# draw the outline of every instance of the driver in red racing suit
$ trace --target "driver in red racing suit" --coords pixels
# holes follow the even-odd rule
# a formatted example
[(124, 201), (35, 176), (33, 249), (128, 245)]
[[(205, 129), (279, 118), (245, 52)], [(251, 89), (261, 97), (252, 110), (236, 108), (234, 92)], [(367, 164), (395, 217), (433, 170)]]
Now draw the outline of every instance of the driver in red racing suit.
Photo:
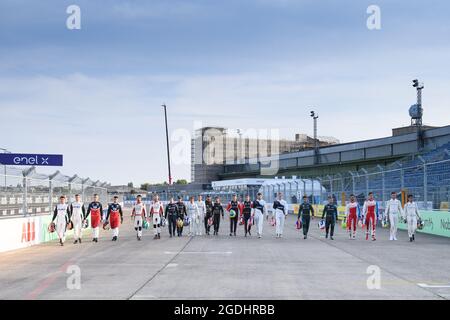
[(87, 210), (85, 219), (87, 219), (90, 213), (91, 217), (91, 225), (93, 232), (93, 242), (98, 242), (99, 232), (99, 228), (101, 223), (103, 210), (102, 205), (99, 201), (99, 197), (98, 194), (94, 194), (93, 198), (93, 202), (90, 203)]
[(106, 221), (109, 221), (110, 227), (112, 231), (113, 235), (112, 241), (116, 241), (118, 240), (119, 230), (120, 224), (123, 223), (123, 213), (121, 205), (118, 202), (118, 196), (114, 196), (113, 200), (114, 202), (108, 206)]

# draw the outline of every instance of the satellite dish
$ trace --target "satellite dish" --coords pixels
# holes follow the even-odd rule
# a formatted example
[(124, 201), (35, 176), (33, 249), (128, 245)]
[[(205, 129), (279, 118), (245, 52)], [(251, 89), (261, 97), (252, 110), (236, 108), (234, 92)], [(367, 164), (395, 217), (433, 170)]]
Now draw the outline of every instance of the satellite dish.
[(423, 112), (422, 107), (417, 104), (415, 104), (411, 106), (409, 110), (409, 114), (412, 119), (418, 119), (422, 118)]

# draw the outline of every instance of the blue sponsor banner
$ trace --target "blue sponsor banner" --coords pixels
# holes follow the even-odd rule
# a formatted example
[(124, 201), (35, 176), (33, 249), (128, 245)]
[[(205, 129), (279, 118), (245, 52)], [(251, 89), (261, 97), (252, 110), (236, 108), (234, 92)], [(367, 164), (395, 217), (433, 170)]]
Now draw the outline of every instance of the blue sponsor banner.
[(28, 154), (6, 153), (0, 153), (0, 164), (7, 165), (32, 166), (63, 166), (63, 155), (47, 154)]

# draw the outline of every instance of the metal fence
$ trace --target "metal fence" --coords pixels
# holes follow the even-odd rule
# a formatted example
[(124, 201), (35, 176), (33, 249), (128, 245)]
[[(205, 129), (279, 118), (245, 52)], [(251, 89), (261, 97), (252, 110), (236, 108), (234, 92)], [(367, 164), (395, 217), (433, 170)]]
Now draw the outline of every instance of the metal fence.
[(428, 162), (425, 158), (420, 156), (415, 160), (406, 162), (397, 162), (390, 166), (386, 167), (380, 166), (370, 169), (362, 169), (356, 172), (349, 172), (331, 176), (321, 176), (316, 178), (326, 190), (321, 196), (320, 202), (326, 201), (327, 195), (332, 195), (337, 201), (341, 202), (349, 197), (350, 193), (361, 199), (366, 197), (369, 192), (373, 192), (376, 199), (383, 202), (388, 200), (392, 191), (400, 192), (404, 191), (408, 194), (412, 194), (418, 204), (420, 209), (435, 210), (448, 210), (448, 206), (450, 199), (450, 159), (446, 159)]
[(294, 184), (284, 179), (279, 179), (277, 185), (267, 186), (262, 186), (258, 188), (244, 188), (227, 192), (211, 191), (202, 191), (186, 193), (159, 193), (162, 200), (167, 200), (169, 195), (176, 197), (180, 194), (186, 201), (191, 194), (195, 196), (199, 194), (216, 196), (220, 196), (223, 202), (228, 202), (233, 194), (237, 194), (241, 199), (248, 193), (254, 200), (257, 192), (263, 192), (266, 201), (271, 202), (276, 198), (277, 192), (282, 192), (289, 203), (297, 203), (301, 201), (301, 197), (305, 194), (310, 197), (310, 202), (316, 204), (324, 204), (327, 200), (328, 196), (332, 196), (340, 204), (348, 200), (350, 195), (354, 194), (361, 203), (366, 199), (369, 192), (373, 192), (376, 199), (383, 209), (384, 202), (388, 200), (392, 191), (399, 193), (403, 192), (413, 195), (420, 209), (435, 210), (448, 210), (450, 199), (450, 154), (445, 149), (443, 153), (438, 153), (432, 157), (428, 155), (416, 157), (412, 160), (398, 161), (388, 166), (378, 166), (374, 168), (362, 168), (358, 171), (349, 171), (334, 175), (311, 177), (298, 180), (313, 183), (313, 192), (305, 191), (301, 184)]
[[(161, 201), (168, 202), (172, 196), (176, 202), (179, 196), (183, 199), (183, 201), (187, 202), (191, 196), (194, 196), (197, 201), (198, 195), (202, 195), (204, 201), (209, 194), (213, 199), (217, 196), (220, 197), (222, 203), (228, 203), (232, 198), (234, 194), (243, 199), (247, 193), (245, 189), (241, 192), (236, 192), (210, 191), (206, 191), (200, 189), (187, 192), (188, 191), (176, 192), (156, 192), (153, 194), (158, 194)], [(136, 199), (137, 194), (126, 194), (122, 197), (126, 207), (131, 205)], [(147, 194), (141, 194), (143, 202), (149, 204), (152, 200), (152, 192)], [(258, 189), (251, 189), (249, 194), (251, 195), (253, 200), (255, 198), (258, 191)]]
[[(339, 204), (349, 199), (350, 194), (354, 194), (360, 202), (367, 198), (368, 192), (373, 192), (376, 199), (381, 202), (381, 208), (390, 197), (391, 192), (395, 191), (400, 194), (402, 190), (414, 196), (420, 209), (435, 210), (448, 210), (450, 201), (450, 153), (446, 151), (432, 158), (425, 156), (419, 156), (412, 160), (398, 161), (388, 166), (378, 166), (374, 168), (362, 168), (358, 171), (350, 171), (334, 175), (311, 177), (298, 179), (309, 183), (313, 186), (313, 192), (306, 191), (304, 184), (296, 184), (280, 178), (276, 185), (236, 189), (232, 191), (206, 191), (202, 190), (187, 192), (169, 192), (158, 193), (162, 201), (167, 201), (170, 196), (174, 197), (181, 196), (186, 202), (190, 196), (205, 195), (218, 196), (225, 202), (230, 201), (233, 194), (241, 198), (249, 194), (253, 200), (258, 192), (262, 192), (267, 202), (273, 201), (276, 197), (277, 192), (282, 192), (289, 203), (297, 203), (301, 201), (301, 197), (305, 194), (310, 197), (310, 202), (316, 204), (322, 204), (326, 202), (328, 196), (332, 196)], [(133, 199), (135, 195), (128, 195), (124, 198)], [(152, 197), (148, 195), (148, 201)]]
[(89, 178), (83, 179), (75, 175), (71, 177), (62, 174), (58, 171), (50, 175), (41, 174), (37, 173), (34, 167), (21, 170), (15, 168), (3, 166), (3, 171), (0, 175), (0, 218), (4, 217), (23, 216), (49, 213), (57, 202), (60, 195), (65, 195), (69, 201), (73, 201), (75, 194), (80, 194), (84, 202), (90, 201), (94, 194), (98, 194), (101, 202), (107, 203), (108, 199), (108, 184), (100, 181), (93, 181)]

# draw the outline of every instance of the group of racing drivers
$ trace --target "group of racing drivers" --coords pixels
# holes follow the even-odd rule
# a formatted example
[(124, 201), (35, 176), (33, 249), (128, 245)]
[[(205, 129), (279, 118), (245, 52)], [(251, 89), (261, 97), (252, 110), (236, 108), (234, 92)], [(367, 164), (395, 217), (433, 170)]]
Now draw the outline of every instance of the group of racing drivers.
[[(153, 224), (154, 240), (161, 239), (161, 228), (167, 225), (170, 237), (181, 237), (186, 227), (189, 236), (202, 236), (202, 229), (209, 237), (212, 227), (214, 237), (219, 234), (220, 223), (227, 213), (230, 225), (229, 236), (236, 236), (237, 225), (244, 225), (244, 237), (251, 236), (251, 228), (255, 225), (257, 237), (262, 238), (264, 219), (269, 220), (267, 206), (260, 192), (253, 202), (248, 194), (243, 201), (239, 201), (236, 194), (226, 207), (222, 205), (220, 197), (215, 197), (214, 202), (211, 196), (207, 196), (205, 202), (200, 194), (196, 200), (192, 195), (187, 205), (180, 196), (176, 202), (172, 196), (165, 206), (158, 195), (153, 196), (148, 212), (140, 194), (132, 207), (131, 215), (138, 242), (142, 239), (143, 229), (147, 229)], [(98, 242), (100, 228), (112, 230), (112, 241), (118, 240), (120, 226), (123, 222), (123, 210), (118, 201), (118, 196), (113, 196), (113, 202), (108, 206), (105, 216), (97, 194), (93, 195), (93, 200), (86, 209), (78, 193), (73, 203), (67, 205), (65, 196), (61, 196), (54, 210), (52, 221), (49, 227), (49, 231), (57, 233), (60, 244), (64, 245), (67, 230), (74, 229), (74, 244), (81, 243), (82, 239), (82, 229), (88, 227), (87, 220), (89, 216), (93, 235), (92, 242)], [(408, 195), (408, 201), (403, 208), (397, 197), (397, 192), (392, 192), (390, 200), (386, 202), (384, 216), (380, 217), (378, 205), (371, 191), (365, 201), (362, 210), (353, 193), (346, 207), (343, 225), (348, 231), (349, 239), (356, 239), (357, 226), (362, 227), (365, 232), (365, 239), (375, 241), (377, 220), (390, 227), (390, 240), (397, 240), (397, 228), (400, 218), (408, 224), (408, 234), (410, 242), (415, 241), (415, 232), (418, 225), (422, 224), (417, 204), (413, 200), (413, 195)], [(334, 231), (338, 218), (338, 210), (334, 198), (330, 196), (323, 210), (319, 224), (320, 228), (325, 230), (325, 237), (334, 240)], [(275, 238), (282, 238), (285, 221), (288, 212), (288, 204), (283, 198), (283, 193), (278, 193), (272, 207), (271, 225), (275, 227)], [(303, 238), (307, 239), (310, 223), (314, 216), (314, 207), (309, 202), (309, 198), (305, 195), (298, 211), (297, 228), (303, 230)]]

